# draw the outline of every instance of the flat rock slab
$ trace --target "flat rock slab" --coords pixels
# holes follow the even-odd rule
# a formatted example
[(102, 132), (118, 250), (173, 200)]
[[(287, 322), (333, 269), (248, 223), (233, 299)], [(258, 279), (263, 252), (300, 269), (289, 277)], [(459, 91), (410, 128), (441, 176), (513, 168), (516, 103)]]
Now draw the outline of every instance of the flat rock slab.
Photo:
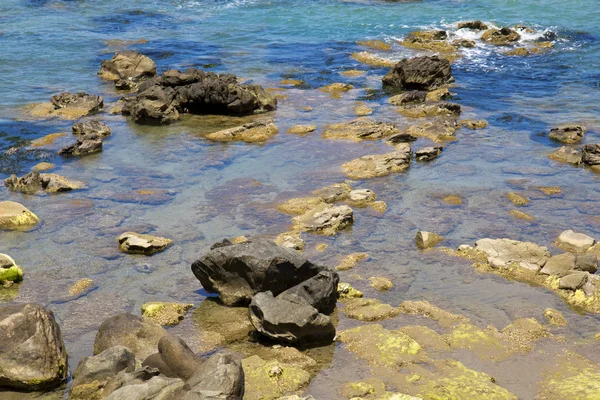
[(342, 170), (350, 179), (364, 179), (389, 175), (390, 174), (404, 171), (409, 168), (412, 155), (408, 144), (404, 143), (397, 146), (397, 150), (391, 153), (364, 156), (346, 163), (341, 166)]
[(266, 141), (276, 134), (277, 134), (278, 130), (277, 126), (271, 121), (265, 122), (257, 122), (245, 124), (240, 126), (219, 131), (211, 133), (205, 136), (208, 139), (216, 141), (227, 142), (241, 141), (247, 143), (262, 142)]
[(129, 254), (136, 254), (151, 255), (164, 250), (172, 244), (172, 240), (162, 237), (154, 236), (132, 232), (125, 232), (117, 238), (120, 250)]
[(544, 266), (550, 256), (550, 252), (547, 248), (531, 242), (523, 242), (507, 239), (481, 239), (476, 242), (476, 249), (484, 252), (488, 257), (488, 261), (494, 267), (505, 267), (512, 263), (516, 263), (526, 268), (534, 264), (538, 269)]
[(571, 230), (566, 230), (560, 234), (556, 241), (556, 245), (566, 250), (571, 252), (575, 252), (579, 253), (584, 252), (590, 248), (594, 245), (596, 241), (591, 237), (582, 233), (577, 233)]

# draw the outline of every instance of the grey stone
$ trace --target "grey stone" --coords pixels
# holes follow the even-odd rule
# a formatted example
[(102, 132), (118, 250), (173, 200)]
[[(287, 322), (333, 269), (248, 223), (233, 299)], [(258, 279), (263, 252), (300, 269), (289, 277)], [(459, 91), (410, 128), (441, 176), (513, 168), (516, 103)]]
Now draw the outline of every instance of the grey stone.
[(575, 252), (579, 253), (584, 252), (595, 244), (595, 240), (591, 237), (582, 233), (578, 233), (571, 230), (566, 230), (560, 234), (555, 243), (560, 247), (566, 250), (571, 252)]
[(600, 165), (600, 144), (587, 144), (582, 147), (582, 161), (587, 165)]
[(81, 122), (75, 123), (72, 127), (72, 131), (74, 135), (85, 136), (92, 135), (100, 137), (105, 137), (111, 135), (111, 129), (107, 125), (100, 121), (96, 120), (89, 120), (91, 121)]
[(315, 308), (321, 313), (329, 315), (335, 310), (338, 296), (337, 290), (339, 281), (339, 277), (337, 273), (332, 271), (322, 271), (315, 276), (283, 292), (276, 297), (282, 299), (299, 304), (307, 304)]
[(501, 267), (507, 266), (511, 263), (519, 263), (524, 262), (537, 265), (543, 267), (550, 256), (550, 251), (546, 248), (530, 242), (523, 242), (507, 239), (491, 239), (487, 238), (476, 241), (476, 249), (482, 251), (488, 255), (488, 261), (493, 259), (495, 265)]
[(561, 275), (570, 270), (573, 270), (575, 267), (576, 257), (571, 253), (564, 253), (550, 257), (540, 272), (547, 275)]
[(184, 341), (177, 337), (170, 335), (162, 337), (158, 343), (158, 350), (161, 358), (168, 367), (170, 372), (181, 379), (186, 380), (190, 378), (197, 371), (202, 368), (204, 361), (198, 356), (192, 352)]
[(84, 357), (80, 362), (73, 374), (72, 378), (71, 393), (76, 386), (96, 381), (101, 382), (106, 381), (122, 371), (133, 372), (135, 368), (135, 354), (123, 346), (115, 346), (105, 350), (96, 356), (90, 357)]
[(596, 255), (592, 254), (578, 254), (576, 256), (574, 269), (588, 272), (592, 274), (596, 273), (598, 269), (598, 259)]
[(573, 290), (573, 291), (583, 287), (588, 281), (589, 274), (587, 272), (577, 271), (564, 276), (560, 279), (559, 284), (559, 289)]
[(583, 158), (582, 152), (567, 146), (563, 146), (553, 153), (549, 155), (550, 158), (555, 160), (572, 164), (576, 165), (580, 165), (582, 162), (582, 156)]
[(205, 362), (203, 368), (199, 370), (187, 380), (187, 384), (191, 389), (186, 396), (184, 400), (241, 400), (244, 393), (244, 375), (240, 359), (226, 352), (222, 352), (213, 355)]

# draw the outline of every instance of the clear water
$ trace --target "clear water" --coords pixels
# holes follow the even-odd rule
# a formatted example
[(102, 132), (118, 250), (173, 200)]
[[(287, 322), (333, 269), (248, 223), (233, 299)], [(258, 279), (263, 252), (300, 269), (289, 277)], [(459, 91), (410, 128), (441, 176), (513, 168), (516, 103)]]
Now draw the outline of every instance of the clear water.
[[(547, 290), (478, 273), (465, 261), (415, 250), (413, 239), (417, 230), (431, 230), (444, 235), (450, 247), (485, 237), (507, 237), (550, 245), (561, 231), (569, 228), (600, 238), (599, 175), (549, 160), (546, 155), (558, 147), (540, 133), (561, 122), (582, 122), (590, 129), (583, 142), (597, 142), (600, 131), (600, 11), (593, 0), (493, 1), (489, 0), (400, 2), (368, 1), (191, 1), (178, 0), (114, 1), (2, 0), (0, 10), (0, 178), (23, 173), (40, 160), (54, 162), (60, 174), (86, 182), (87, 190), (52, 196), (25, 196), (0, 188), (0, 200), (20, 201), (44, 221), (35, 231), (24, 233), (0, 232), (0, 252), (12, 255), (27, 273), (16, 301), (34, 301), (49, 306), (59, 318), (73, 367), (82, 356), (91, 354), (95, 331), (105, 318), (124, 311), (137, 313), (145, 301), (203, 302), (204, 295), (189, 266), (217, 240), (238, 235), (276, 235), (289, 227), (289, 217), (278, 212), (275, 204), (345, 179), (338, 166), (354, 158), (391, 149), (383, 143), (327, 141), (319, 135), (326, 124), (351, 120), (356, 100), (363, 100), (374, 108), (373, 118), (408, 125), (410, 121), (396, 113), (380, 88), (385, 69), (369, 68), (348, 57), (352, 52), (364, 50), (355, 41), (375, 38), (394, 44), (391, 58), (398, 59), (417, 54), (394, 43), (415, 28), (445, 28), (457, 36), (455, 22), (477, 18), (501, 26), (519, 23), (557, 33), (555, 48), (543, 55), (522, 58), (505, 56), (496, 48), (480, 45), (452, 64), (457, 86), (453, 89), (466, 117), (486, 119), (491, 126), (481, 131), (460, 131), (438, 160), (428, 164), (414, 164), (407, 173), (355, 183), (355, 187), (371, 188), (389, 205), (386, 214), (357, 209), (355, 228), (332, 239), (307, 235), (307, 256), (334, 266), (342, 255), (357, 251), (369, 252), (371, 259), (342, 276), (388, 276), (396, 287), (382, 295), (364, 281), (351, 281), (367, 295), (395, 305), (404, 300), (423, 299), (471, 318), (476, 324), (502, 327), (518, 317), (540, 317), (547, 306), (561, 310), (570, 321), (566, 336), (585, 339), (600, 331), (597, 317), (577, 314)], [(188, 117), (169, 127), (139, 127), (118, 116), (100, 115), (114, 129), (101, 154), (75, 160), (61, 160), (54, 152), (73, 139), (68, 136), (34, 152), (6, 151), (52, 132), (69, 131), (71, 122), (30, 120), (21, 114), (28, 103), (46, 101), (61, 90), (103, 94), (107, 103), (118, 99), (111, 86), (95, 76), (101, 61), (125, 46), (109, 41), (137, 41), (143, 38), (147, 42), (126, 46), (151, 56), (161, 70), (194, 66), (218, 72), (229, 72), (269, 87), (281, 87), (280, 79), (303, 79), (307, 85), (280, 93), (287, 96), (273, 115), (281, 133), (264, 145), (217, 144), (204, 140), (202, 134), (240, 122), (226, 118)], [(342, 349), (337, 349), (329, 367), (317, 375), (306, 392), (322, 398), (336, 398), (331, 389), (367, 373)], [(150, 258), (122, 255), (116, 250), (115, 237), (128, 229), (172, 237), (175, 246)], [(463, 357), (465, 364), (492, 374), (522, 399), (536, 394), (531, 375), (514, 373), (513, 365), (479, 364)], [(538, 219), (533, 223), (512, 218), (506, 193), (515, 189), (533, 200), (524, 210)], [(69, 286), (83, 277), (92, 278), (100, 287), (81, 299), (64, 302)], [(335, 100), (316, 89), (332, 82), (350, 82), (357, 88)], [(172, 330), (193, 344), (198, 334), (188, 319)], [(299, 123), (317, 125), (319, 130), (302, 138), (284, 132)], [(562, 187), (562, 195), (549, 197), (532, 188), (539, 185)], [(450, 193), (463, 197), (463, 206), (450, 206), (439, 200)], [(367, 70), (366, 77), (346, 78), (338, 72), (353, 68)], [(525, 356), (519, 362), (525, 372), (538, 364)], [(386, 326), (399, 327), (407, 321), (403, 316), (386, 322)], [(341, 316), (339, 330), (357, 324)], [(330, 244), (324, 254), (314, 251), (316, 243)], [(141, 195), (135, 190), (154, 190), (156, 195)], [(343, 368), (351, 361), (356, 369)]]

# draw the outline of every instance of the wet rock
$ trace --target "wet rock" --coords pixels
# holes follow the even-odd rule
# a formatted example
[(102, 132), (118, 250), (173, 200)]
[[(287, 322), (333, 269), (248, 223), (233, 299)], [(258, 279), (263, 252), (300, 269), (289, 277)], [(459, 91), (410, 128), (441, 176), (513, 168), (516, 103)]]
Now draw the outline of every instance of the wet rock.
[(336, 270), (341, 271), (346, 271), (351, 269), (355, 267), (357, 263), (369, 259), (369, 254), (362, 252), (356, 252), (350, 254), (342, 259), (342, 261), (336, 266)]
[(585, 271), (591, 274), (595, 274), (598, 269), (598, 257), (594, 254), (577, 254), (575, 260), (575, 270)]
[(399, 107), (397, 111), (401, 114), (408, 117), (415, 118), (442, 116), (459, 116), (461, 112), (461, 108), (459, 104), (448, 102), (439, 102), (432, 104), (427, 103), (419, 104), (411, 104)]
[(457, 50), (454, 45), (446, 41), (447, 37), (446, 31), (436, 30), (430, 31), (420, 31), (409, 33), (401, 43), (404, 46), (409, 48), (429, 50), (442, 53), (451, 53)]
[(577, 233), (571, 230), (566, 230), (560, 234), (556, 241), (556, 245), (570, 252), (580, 253), (584, 252), (594, 245), (596, 241), (591, 237), (582, 233)]
[(536, 397), (540, 398), (573, 399), (580, 397), (593, 399), (599, 391), (600, 373), (596, 364), (575, 353), (569, 352), (569, 353), (558, 356), (555, 363), (551, 365), (546, 365), (542, 373), (545, 378), (538, 385), (539, 391)]
[(582, 126), (578, 125), (564, 125), (550, 129), (549, 138), (556, 141), (566, 144), (570, 144), (579, 143), (583, 138), (586, 132), (586, 128)]
[(512, 44), (518, 41), (521, 37), (518, 32), (508, 27), (504, 27), (500, 29), (492, 28), (485, 31), (482, 36), (481, 39), (490, 43), (494, 45), (500, 46), (504, 46)]
[(404, 171), (409, 168), (412, 155), (409, 144), (404, 143), (397, 146), (394, 152), (383, 154), (369, 155), (358, 158), (342, 165), (342, 170), (350, 179), (365, 179), (389, 175), (389, 174)]
[(71, 387), (69, 393), (69, 399), (74, 400), (85, 400), (93, 398), (102, 398), (104, 385), (105, 386), (107, 381), (122, 371), (133, 372), (136, 365), (135, 356), (130, 350), (123, 346), (115, 346), (105, 350), (96, 356), (82, 358), (73, 374)]
[(335, 235), (340, 231), (352, 225), (354, 221), (353, 214), (353, 210), (349, 207), (345, 205), (337, 206), (332, 206), (327, 204), (323, 204), (309, 210), (303, 214), (293, 218), (294, 227), (301, 231), (329, 236)]
[(193, 307), (193, 304), (189, 304), (157, 302), (151, 302), (143, 304), (142, 308), (142, 316), (147, 319), (151, 320), (158, 323), (163, 326), (171, 326), (176, 325), (183, 320), (185, 315), (189, 309)]
[(356, 298), (354, 299), (349, 299), (345, 300), (342, 310), (347, 317), (361, 321), (380, 321), (395, 317), (400, 313), (400, 311), (388, 304), (382, 303), (375, 299)]
[(373, 109), (370, 107), (365, 103), (362, 103), (358, 102), (354, 109), (354, 113), (358, 116), (365, 116), (370, 115), (373, 113)]
[(72, 127), (72, 131), (74, 135), (78, 135), (83, 136), (90, 135), (100, 137), (105, 137), (111, 135), (111, 129), (107, 125), (100, 121), (96, 120), (90, 120), (90, 121), (75, 123)]
[(391, 280), (389, 278), (383, 277), (372, 277), (368, 279), (370, 280), (371, 286), (377, 290), (382, 292), (387, 291), (393, 288), (393, 284)]
[(549, 258), (542, 269), (541, 269), (540, 273), (547, 275), (562, 275), (567, 271), (575, 269), (576, 255), (569, 253), (565, 253), (556, 255)]
[(386, 67), (391, 67), (394, 65), (394, 61), (384, 58), (378, 56), (368, 52), (365, 51), (361, 52), (351, 53), (351, 58), (361, 63), (372, 66), (381, 68)]
[(417, 137), (407, 133), (400, 133), (390, 137), (387, 142), (393, 144), (405, 143), (409, 143), (417, 140), (418, 138)]
[(295, 392), (308, 385), (310, 381), (310, 374), (302, 369), (289, 366), (284, 366), (275, 360), (269, 361), (265, 361), (256, 355), (242, 360), (245, 382), (244, 400), (268, 400), (277, 399), (281, 396), (287, 393)]
[[(583, 152), (566, 146), (563, 146), (556, 151), (550, 154), (548, 157), (554, 160), (568, 163), (576, 165), (581, 165), (583, 158)], [(598, 160), (600, 161), (600, 157)]]
[(514, 217), (518, 219), (532, 222), (536, 219), (532, 216), (524, 212), (516, 210), (510, 210), (508, 213)]
[(116, 53), (111, 59), (102, 62), (98, 75), (103, 79), (114, 81), (123, 80), (140, 80), (146, 78), (151, 78), (157, 76), (156, 65), (152, 59), (136, 51), (124, 51)]
[(476, 249), (485, 253), (491, 266), (495, 268), (505, 268), (514, 263), (521, 267), (529, 269), (534, 268), (538, 270), (544, 266), (550, 257), (550, 253), (548, 249), (531, 242), (523, 242), (507, 239), (481, 239), (476, 242)]
[(178, 120), (179, 118), (179, 112), (171, 105), (159, 100), (155, 100), (143, 99), (131, 106), (128, 113), (133, 117), (134, 121), (139, 124), (150, 125), (154, 125), (169, 124)]
[(192, 271), (208, 293), (218, 293), (222, 302), (227, 305), (236, 305), (249, 304), (253, 296), (259, 292), (270, 291), (276, 295), (314, 276), (326, 268), (314, 264), (294, 251), (280, 247), (270, 241), (262, 239), (253, 239), (248, 242), (214, 249), (192, 264)]
[(433, 247), (437, 244), (443, 240), (443, 237), (434, 233), (425, 231), (419, 231), (416, 235), (415, 240), (416, 244), (419, 249), (427, 249)]
[(543, 314), (544, 316), (547, 320), (550, 325), (559, 326), (567, 326), (567, 321), (564, 317), (560, 312), (556, 310), (551, 308), (548, 308), (544, 310)]
[(422, 148), (416, 151), (415, 153), (415, 157), (416, 161), (430, 161), (436, 158), (441, 154), (443, 150), (443, 146), (431, 146), (433, 147), (428, 147)]
[(27, 194), (33, 194), (39, 191), (43, 190), (49, 193), (64, 192), (83, 188), (85, 186), (82, 182), (71, 180), (56, 174), (41, 174), (36, 171), (33, 171), (20, 178), (14, 175), (4, 180), (5, 184), (10, 190)]
[(69, 110), (82, 115), (86, 115), (100, 111), (103, 107), (103, 99), (101, 96), (91, 95), (81, 92), (75, 94), (67, 92), (63, 92), (58, 95), (52, 96), (51, 102), (55, 109)]
[(283, 299), (298, 304), (307, 304), (315, 308), (321, 313), (329, 315), (335, 310), (338, 297), (337, 289), (339, 281), (339, 277), (337, 273), (332, 271), (322, 271), (313, 277), (283, 292), (277, 296), (277, 299)]
[(55, 387), (65, 382), (68, 374), (67, 361), (67, 355), (60, 329), (56, 322), (52, 312), (37, 304), (24, 304), (6, 305), (0, 306), (0, 340), (2, 351), (0, 351), (0, 386), (21, 390), (30, 391)]
[(39, 218), (28, 209), (19, 203), (11, 201), (0, 201), (0, 230), (29, 230), (34, 228), (39, 222)]
[(217, 346), (224, 347), (237, 342), (244, 341), (254, 329), (248, 317), (248, 312), (247, 308), (241, 307), (228, 307), (223, 305), (213, 298), (207, 298), (193, 311), (193, 324), (199, 332), (199, 335), (202, 342), (202, 351), (209, 351)]
[(454, 81), (452, 75), (449, 61), (435, 56), (425, 56), (405, 59), (395, 64), (391, 71), (383, 78), (384, 85), (390, 86), (406, 90), (430, 90), (440, 86)]
[(335, 328), (330, 318), (323, 314), (319, 313), (317, 309), (307, 304), (299, 304), (280, 297), (274, 298), (271, 292), (263, 292), (255, 295), (250, 304), (249, 312), (250, 320), (257, 331), (273, 340), (294, 344), (302, 344), (327, 343), (332, 341), (335, 336)]
[(401, 313), (424, 316), (432, 319), (438, 322), (441, 326), (446, 328), (468, 322), (467, 318), (461, 315), (451, 313), (425, 301), (405, 301), (400, 304), (398, 308)]
[(426, 101), (434, 102), (436, 101), (440, 101), (452, 97), (453, 95), (446, 86), (441, 88), (432, 90), (427, 92), (426, 97)]
[(348, 123), (342, 123), (329, 125), (323, 133), (323, 138), (334, 139), (346, 139), (358, 141), (363, 140), (378, 140), (387, 136), (394, 135), (400, 131), (392, 124), (374, 121), (368, 118), (359, 118)]
[(390, 97), (388, 101), (391, 104), (398, 106), (403, 106), (409, 104), (414, 104), (425, 103), (427, 96), (427, 91), (413, 90)]
[(172, 240), (166, 238), (131, 232), (126, 232), (117, 237), (117, 241), (119, 245), (119, 249), (124, 253), (133, 254), (151, 255), (164, 250), (172, 244)]
[(582, 160), (586, 165), (590, 165), (592, 166), (600, 164), (600, 144), (587, 144), (582, 147), (580, 164)]
[(482, 30), (486, 30), (489, 28), (486, 24), (479, 20), (476, 20), (472, 21), (458, 22), (458, 29), (466, 29), (479, 31)]
[(23, 278), (23, 271), (15, 262), (11, 257), (5, 254), (0, 253), (0, 284), (3, 284), (7, 282), (20, 282)]
[(278, 132), (277, 126), (271, 121), (267, 121), (265, 122), (256, 122), (245, 124), (240, 126), (211, 133), (205, 136), (208, 139), (223, 142), (242, 141), (248, 143), (263, 142), (269, 139)]
[(473, 130), (484, 129), (488, 125), (487, 121), (483, 120), (460, 120), (460, 125), (466, 128)]
[(119, 345), (124, 346), (131, 350), (138, 358), (143, 359), (156, 352), (157, 346), (160, 339), (168, 333), (158, 323), (127, 313), (122, 313), (108, 319), (102, 323), (96, 335), (94, 343), (94, 354), (96, 355), (111, 347)]
[(513, 192), (509, 192), (508, 194), (507, 192), (507, 198), (516, 206), (525, 206), (529, 204), (530, 200), (527, 198), (518, 194)]
[(384, 42), (380, 40), (365, 40), (361, 41), (357, 41), (357, 44), (363, 46), (373, 49), (378, 50), (387, 51), (391, 50), (391, 45), (388, 43)]
[(339, 283), (338, 286), (338, 290), (339, 298), (342, 299), (363, 298), (363, 293), (358, 290), (354, 288), (348, 283)]
[(411, 126), (407, 129), (407, 133), (414, 136), (428, 138), (434, 141), (441, 142), (443, 141), (456, 140), (455, 136), (454, 136), (459, 127), (457, 121), (453, 118), (436, 118), (435, 120), (416, 125)]
[(347, 201), (352, 205), (358, 207), (365, 207), (369, 204), (374, 202), (377, 198), (376, 193), (369, 189), (357, 189), (351, 191), (348, 196)]
[(81, 297), (98, 287), (98, 285), (92, 280), (88, 278), (82, 278), (69, 288), (68, 294), (73, 299)]
[(302, 197), (300, 198), (294, 198), (290, 199), (283, 203), (277, 206), (278, 210), (284, 213), (292, 215), (301, 215), (314, 208), (325, 203), (325, 201), (320, 197)]
[(327, 203), (331, 204), (340, 201), (345, 200), (349, 194), (352, 188), (348, 183), (338, 183), (316, 190), (311, 193), (316, 196), (317, 196)]
[(570, 290), (574, 291), (583, 287), (588, 281), (589, 273), (581, 271), (577, 271), (568, 274), (561, 278), (560, 279), (558, 287), (560, 289)]
[(300, 232), (294, 231), (286, 232), (281, 234), (276, 238), (275, 243), (279, 246), (286, 248), (292, 249), (298, 251), (304, 250), (305, 246), (305, 242), (302, 238)]
[(343, 386), (341, 392), (342, 396), (349, 399), (358, 398), (362, 398), (375, 393), (375, 388), (372, 384), (365, 382), (349, 382)]
[(423, 360), (422, 348), (419, 344), (404, 333), (385, 329), (380, 324), (369, 324), (340, 332), (339, 336), (339, 340), (346, 345), (349, 350), (357, 356), (367, 361), (369, 364), (387, 367), (399, 367), (419, 361)]
[(464, 39), (456, 39), (451, 42), (454, 47), (459, 48), (475, 48), (476, 46), (476, 42), (472, 40), (466, 39), (462, 38)]
[(204, 362), (201, 369), (197, 370), (187, 381), (187, 385), (191, 387), (191, 393), (197, 395), (191, 399), (212, 399), (239, 400), (243, 397), (246, 398), (244, 392), (245, 380), (245, 376), (241, 361), (236, 357), (226, 352), (221, 352), (214, 355)]
[(176, 377), (187, 380), (198, 371), (203, 368), (204, 361), (191, 350), (184, 341), (177, 337), (170, 335), (166, 335), (161, 338), (158, 343), (158, 352), (148, 357), (144, 360), (143, 365), (159, 369), (159, 371), (168, 377)]
[(34, 171), (40, 172), (50, 170), (55, 168), (55, 165), (51, 163), (47, 162), (42, 162), (37, 164), (31, 169)]
[(316, 130), (316, 125), (295, 125), (287, 130), (287, 133), (296, 134), (303, 135), (301, 134), (306, 134), (312, 132)]
[(102, 151), (102, 138), (91, 135), (88, 136), (82, 136), (78, 138), (76, 142), (70, 145), (63, 147), (58, 153), (59, 155), (66, 156), (83, 156), (96, 153)]

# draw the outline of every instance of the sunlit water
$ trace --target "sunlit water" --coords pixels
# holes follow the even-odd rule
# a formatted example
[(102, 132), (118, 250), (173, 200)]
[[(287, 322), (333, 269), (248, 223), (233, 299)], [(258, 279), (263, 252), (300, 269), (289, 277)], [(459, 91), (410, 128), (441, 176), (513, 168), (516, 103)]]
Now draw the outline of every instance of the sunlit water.
[[(330, 141), (320, 138), (325, 124), (353, 120), (356, 100), (366, 101), (374, 110), (372, 118), (406, 125), (411, 122), (394, 111), (380, 85), (385, 70), (363, 66), (349, 57), (352, 52), (364, 50), (355, 41), (376, 38), (393, 44), (393, 51), (384, 55), (398, 60), (418, 53), (398, 46), (395, 41), (414, 29), (441, 28), (467, 38), (470, 33), (456, 31), (456, 21), (478, 18), (500, 26), (521, 23), (557, 35), (554, 49), (540, 56), (506, 57), (498, 47), (479, 45), (453, 64), (455, 100), (463, 106), (463, 117), (486, 119), (491, 126), (481, 131), (460, 130), (439, 159), (427, 164), (413, 164), (407, 173), (355, 183), (354, 187), (371, 188), (389, 205), (384, 215), (368, 209), (355, 209), (355, 227), (333, 238), (305, 235), (309, 258), (334, 266), (343, 255), (361, 250), (372, 258), (341, 277), (370, 296), (397, 306), (402, 301), (423, 299), (466, 316), (479, 325), (503, 327), (519, 316), (541, 318), (546, 307), (561, 309), (570, 321), (566, 336), (585, 339), (600, 331), (597, 317), (578, 315), (547, 290), (476, 272), (468, 262), (435, 252), (421, 253), (412, 241), (417, 230), (430, 230), (444, 235), (450, 248), (485, 237), (509, 237), (550, 246), (559, 233), (568, 228), (600, 238), (599, 175), (550, 160), (546, 156), (559, 146), (542, 134), (559, 122), (582, 122), (589, 128), (584, 143), (600, 141), (600, 93), (600, 12), (595, 1), (432, 1), (397, 3), (370, 1), (191, 1), (177, 0), (102, 1), (2, 0), (0, 12), (0, 178), (25, 173), (40, 160), (54, 162), (60, 174), (86, 182), (87, 190), (52, 196), (24, 196), (0, 187), (0, 200), (18, 200), (41, 217), (42, 224), (31, 233), (0, 232), (0, 252), (12, 255), (27, 273), (16, 302), (39, 302), (55, 311), (64, 334), (72, 369), (82, 356), (91, 354), (95, 332), (103, 320), (122, 311), (137, 313), (146, 301), (173, 301), (200, 304), (205, 297), (189, 266), (217, 240), (238, 235), (275, 236), (288, 228), (291, 218), (276, 211), (277, 203), (345, 179), (339, 165), (357, 157), (392, 149), (383, 143)], [(110, 85), (95, 76), (101, 61), (125, 46), (108, 40), (137, 41), (143, 38), (147, 42), (128, 46), (152, 57), (160, 69), (193, 67), (232, 73), (268, 87), (282, 87), (280, 79), (302, 79), (306, 85), (277, 93), (287, 96), (272, 115), (281, 132), (265, 145), (217, 144), (204, 140), (202, 134), (236, 124), (229, 118), (186, 117), (169, 127), (139, 127), (120, 116), (100, 115), (113, 131), (101, 154), (63, 161), (55, 151), (73, 140), (69, 135), (35, 152), (4, 152), (46, 134), (69, 130), (72, 122), (21, 120), (21, 107), (65, 91), (103, 94), (106, 103), (119, 99)], [(321, 372), (306, 391), (320, 398), (336, 398), (335, 391), (343, 382), (367, 375), (363, 367), (342, 368), (354, 359), (339, 347), (329, 367)], [(128, 229), (173, 238), (173, 247), (152, 257), (131, 256), (118, 253), (115, 237)], [(491, 373), (507, 389), (526, 399), (536, 394), (529, 375), (515, 374), (513, 369), (462, 357), (464, 364)], [(533, 200), (524, 210), (537, 219), (532, 223), (516, 219), (507, 213), (514, 208), (504, 194), (516, 190)], [(79, 300), (65, 301), (70, 286), (83, 277), (92, 278), (99, 288)], [(335, 100), (316, 88), (335, 82), (350, 82), (357, 88)], [(367, 285), (370, 276), (388, 276), (396, 287), (383, 295)], [(197, 335), (189, 317), (173, 331), (194, 345)], [(294, 124), (316, 124), (318, 131), (303, 137), (284, 133)], [(562, 187), (562, 195), (549, 197), (534, 189), (539, 185)], [(462, 206), (449, 206), (440, 200), (451, 193), (463, 197)], [(366, 77), (346, 78), (338, 73), (350, 69), (365, 69)], [(405, 324), (409, 317), (398, 317), (383, 324), (393, 328)], [(341, 315), (338, 330), (357, 324)], [(314, 250), (317, 243), (330, 244), (323, 254)], [(521, 361), (525, 372), (537, 361)], [(355, 272), (366, 280), (350, 279)], [(414, 147), (428, 145), (423, 138)]]

